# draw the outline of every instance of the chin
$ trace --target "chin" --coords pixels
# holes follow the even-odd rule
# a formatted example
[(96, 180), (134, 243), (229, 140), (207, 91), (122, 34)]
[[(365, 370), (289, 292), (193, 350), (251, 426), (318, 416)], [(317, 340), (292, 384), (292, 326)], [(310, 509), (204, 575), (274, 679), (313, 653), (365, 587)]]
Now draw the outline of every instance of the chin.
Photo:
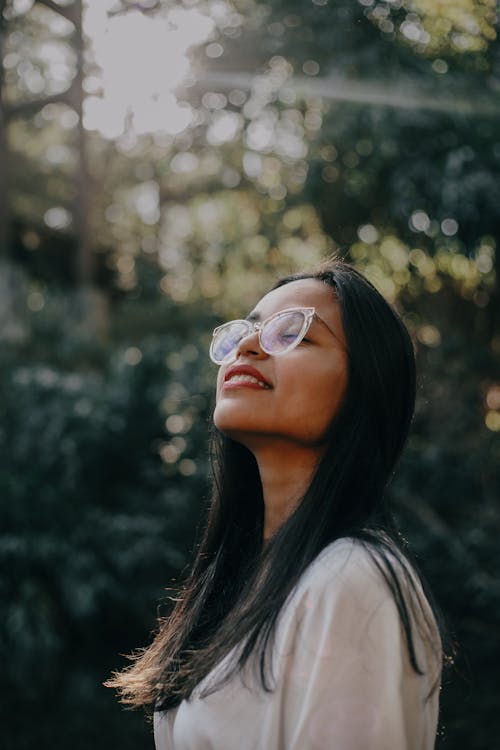
[(263, 426), (260, 420), (257, 424), (257, 420), (252, 423), (246, 410), (244, 414), (237, 414), (235, 409), (216, 408), (213, 415), (213, 422), (215, 426), (222, 434), (231, 439), (248, 447), (253, 443), (253, 439), (258, 435), (262, 435)]
[(213, 418), (213, 423), (218, 430), (229, 437), (233, 437), (237, 434), (244, 434), (249, 428), (248, 419), (238, 419), (231, 415), (217, 413), (216, 409)]
[(213, 415), (213, 422), (216, 428), (221, 432), (228, 435), (228, 433), (234, 425), (235, 419), (231, 419), (230, 415), (224, 414), (225, 410), (216, 405)]

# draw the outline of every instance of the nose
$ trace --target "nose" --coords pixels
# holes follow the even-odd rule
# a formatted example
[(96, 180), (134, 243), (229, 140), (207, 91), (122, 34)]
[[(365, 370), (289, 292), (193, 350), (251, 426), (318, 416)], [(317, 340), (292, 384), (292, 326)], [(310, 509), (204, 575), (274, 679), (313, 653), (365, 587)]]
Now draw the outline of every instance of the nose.
[(248, 355), (255, 359), (262, 359), (270, 356), (260, 347), (259, 332), (254, 330), (242, 338), (237, 346), (236, 357), (237, 358), (241, 355)]

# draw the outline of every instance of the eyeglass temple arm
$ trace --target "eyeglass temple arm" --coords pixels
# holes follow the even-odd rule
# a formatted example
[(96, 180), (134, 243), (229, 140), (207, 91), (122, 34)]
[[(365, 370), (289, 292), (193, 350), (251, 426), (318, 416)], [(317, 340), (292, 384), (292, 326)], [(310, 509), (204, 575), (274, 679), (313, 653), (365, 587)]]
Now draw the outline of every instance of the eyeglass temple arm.
[(323, 324), (327, 329), (342, 346), (344, 348), (346, 348), (344, 344), (338, 336), (334, 332), (326, 322), (323, 318), (322, 318), (315, 312), (314, 311), (313, 317)]

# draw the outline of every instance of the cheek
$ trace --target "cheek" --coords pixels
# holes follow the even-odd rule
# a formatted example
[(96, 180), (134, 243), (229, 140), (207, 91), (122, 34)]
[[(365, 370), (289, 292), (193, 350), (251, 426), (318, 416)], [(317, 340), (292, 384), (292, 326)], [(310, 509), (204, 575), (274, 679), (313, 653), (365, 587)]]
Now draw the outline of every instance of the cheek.
[(338, 412), (344, 398), (347, 386), (347, 374), (344, 366), (340, 366), (332, 371), (332, 369), (316, 371), (315, 375), (308, 380), (307, 385), (301, 378), (299, 371), (291, 377), (287, 386), (289, 397), (287, 410), (290, 416), (294, 417), (298, 424), (302, 423), (305, 430), (318, 435), (323, 435), (329, 427), (333, 419)]
[(216, 402), (219, 398), (220, 391), (224, 378), (224, 368), (220, 367), (218, 371), (216, 383)]

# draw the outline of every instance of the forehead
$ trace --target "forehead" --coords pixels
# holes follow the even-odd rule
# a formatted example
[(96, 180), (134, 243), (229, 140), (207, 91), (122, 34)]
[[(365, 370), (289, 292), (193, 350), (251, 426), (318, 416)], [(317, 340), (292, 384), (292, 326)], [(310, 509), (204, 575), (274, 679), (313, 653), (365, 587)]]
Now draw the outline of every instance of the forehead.
[(288, 283), (269, 292), (259, 301), (251, 313), (262, 320), (279, 311), (291, 307), (315, 307), (317, 314), (326, 321), (335, 333), (343, 337), (342, 323), (340, 312), (340, 306), (335, 296), (334, 290), (323, 282), (316, 279), (302, 279)]

